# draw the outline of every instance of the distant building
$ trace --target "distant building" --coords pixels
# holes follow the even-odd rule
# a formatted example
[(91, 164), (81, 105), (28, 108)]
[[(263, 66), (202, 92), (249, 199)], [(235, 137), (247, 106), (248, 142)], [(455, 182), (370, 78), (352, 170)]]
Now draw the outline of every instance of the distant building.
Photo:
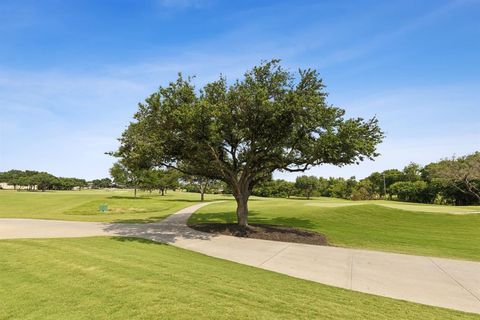
[(15, 189), (13, 185), (9, 185), (9, 184), (4, 182), (0, 182), (0, 189), (12, 190)]
[[(28, 187), (26, 186), (21, 186), (17, 185), (16, 187), (13, 185), (9, 185), (9, 184), (4, 182), (0, 182), (0, 189), (7, 190), (21, 190), (28, 189)], [(31, 188), (30, 190), (37, 190), (37, 186), (33, 186), (33, 189)]]

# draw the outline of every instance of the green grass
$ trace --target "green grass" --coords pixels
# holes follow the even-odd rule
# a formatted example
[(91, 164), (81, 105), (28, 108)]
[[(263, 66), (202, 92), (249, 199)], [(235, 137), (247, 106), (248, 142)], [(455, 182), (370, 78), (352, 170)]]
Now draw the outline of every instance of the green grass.
[(424, 319), (479, 319), (476, 315), (422, 305), (340, 289), (218, 259), (169, 246), (138, 239), (102, 238), (79, 238), (75, 239), (0, 240), (0, 319), (210, 319)]
[(376, 200), (372, 201), (365, 201), (362, 203), (370, 203), (382, 205), (387, 207), (405, 210), (409, 211), (413, 211), (433, 213), (442, 213), (459, 214), (463, 214), (480, 213), (480, 206), (454, 206), (438, 205), (428, 204), (412, 203), (396, 201)]
[[(195, 193), (169, 192), (166, 196), (161, 196), (156, 193), (139, 193), (139, 197), (133, 198), (133, 190), (95, 190), (73, 191), (41, 192), (23, 192), (0, 190), (0, 218), (27, 218), (84, 221), (121, 222), (150, 222), (161, 219), (200, 200), (200, 195)], [(108, 203), (109, 211), (103, 214), (98, 210), (101, 203)], [(221, 198), (219, 196), (207, 195), (205, 199), (210, 200)]]
[[(250, 211), (249, 222), (253, 223), (289, 226), (311, 230), (325, 234), (330, 243), (337, 246), (360, 248), (423, 255), (456, 258), (480, 261), (480, 214), (458, 215), (438, 213), (426, 213), (386, 207), (389, 203), (385, 201), (376, 205), (375, 202), (362, 203), (343, 201), (335, 201), (331, 199), (301, 200), (254, 198), (249, 203)], [(205, 223), (210, 222), (231, 223), (237, 221), (234, 213), (235, 207), (233, 200), (223, 203), (215, 204), (202, 208), (190, 218), (189, 223)], [(407, 209), (409, 204), (404, 204)]]

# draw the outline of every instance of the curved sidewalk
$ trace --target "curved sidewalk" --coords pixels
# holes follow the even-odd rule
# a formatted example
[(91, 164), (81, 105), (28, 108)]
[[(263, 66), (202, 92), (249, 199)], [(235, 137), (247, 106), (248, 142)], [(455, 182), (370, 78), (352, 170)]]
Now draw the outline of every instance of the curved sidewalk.
[(141, 224), (116, 224), (22, 219), (0, 219), (0, 239), (13, 238), (36, 238), (98, 236), (98, 235), (139, 237), (171, 244), (175, 246), (212, 256), (301, 278), (342, 288), (420, 303), (471, 312), (480, 313), (480, 262), (475, 262), (362, 250), (269, 241), (208, 234), (188, 228), (186, 222), (191, 214), (208, 203), (202, 203), (184, 209), (157, 223)]

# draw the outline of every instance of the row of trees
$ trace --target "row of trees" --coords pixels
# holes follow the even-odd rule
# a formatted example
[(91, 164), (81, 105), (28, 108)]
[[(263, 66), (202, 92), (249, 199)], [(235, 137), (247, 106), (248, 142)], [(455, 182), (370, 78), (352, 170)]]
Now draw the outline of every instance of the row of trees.
[(107, 188), (111, 188), (116, 186), (110, 178), (103, 178), (101, 179), (95, 179), (90, 182), (89, 181), (89, 186), (93, 189), (100, 189)]
[(172, 169), (166, 170), (143, 170), (133, 174), (116, 162), (110, 171), (113, 180), (109, 178), (97, 179), (87, 182), (85, 179), (57, 177), (46, 172), (41, 172), (29, 170), (12, 170), (4, 172), (0, 172), (0, 183), (5, 183), (14, 187), (14, 189), (34, 191), (35, 190), (68, 190), (88, 188), (96, 189), (111, 188), (131, 188), (135, 189), (135, 197), (137, 189), (149, 191), (158, 190), (163, 195), (169, 190), (181, 188), (189, 192), (196, 192), (200, 193), (203, 202), (205, 193), (216, 193), (223, 192), (225, 188), (223, 184), (218, 181), (207, 179), (200, 177), (186, 176), (177, 171)]
[(134, 195), (136, 198), (137, 189), (152, 191), (157, 189), (163, 196), (167, 189), (175, 189), (179, 187), (179, 180), (180, 176), (179, 173), (173, 170), (152, 170), (144, 169), (132, 170), (120, 162), (116, 162), (110, 170), (110, 174), (112, 177), (115, 184), (122, 187), (134, 188)]
[(46, 172), (41, 172), (28, 170), (24, 171), (18, 170), (12, 170), (4, 172), (0, 172), (0, 181), (14, 186), (14, 189), (20, 188), (30, 190), (39, 190), (43, 191), (48, 190), (71, 190), (75, 188), (81, 189), (87, 187), (88, 185), (87, 181), (83, 179), (73, 178), (57, 177)]
[(252, 192), (253, 195), (267, 197), (287, 197), (296, 196), (305, 197), (308, 199), (313, 196), (319, 196), (351, 199), (356, 187), (360, 183), (353, 177), (348, 179), (340, 178), (332, 178), (327, 179), (320, 177), (303, 175), (298, 177), (295, 182), (293, 182), (282, 180), (273, 180), (265, 182), (255, 187)]
[(431, 163), (423, 167), (414, 163), (407, 165), (403, 170), (393, 169), (373, 173), (364, 179), (359, 181), (352, 177), (348, 179), (340, 178), (326, 178), (311, 176), (299, 176), (294, 183), (282, 180), (272, 180), (255, 187), (252, 193), (259, 196), (278, 197), (303, 196), (307, 198), (314, 196), (321, 196), (342, 198), (355, 200), (388, 199), (424, 203), (437, 203), (459, 205), (465, 205), (480, 204), (480, 151), (469, 155), (457, 158), (445, 159), (438, 162)]
[(121, 162), (116, 162), (110, 170), (110, 175), (112, 176), (114, 184), (121, 187), (126, 187), (134, 189), (134, 195), (136, 198), (137, 189), (149, 191), (158, 190), (163, 196), (169, 190), (180, 188), (184, 189), (188, 192), (196, 192), (200, 193), (201, 201), (204, 201), (205, 193), (213, 192), (214, 193), (223, 192), (225, 188), (223, 184), (216, 180), (210, 179), (200, 176), (195, 176), (187, 175), (175, 169), (158, 169), (154, 168), (150, 169), (144, 169), (140, 168), (130, 169)]

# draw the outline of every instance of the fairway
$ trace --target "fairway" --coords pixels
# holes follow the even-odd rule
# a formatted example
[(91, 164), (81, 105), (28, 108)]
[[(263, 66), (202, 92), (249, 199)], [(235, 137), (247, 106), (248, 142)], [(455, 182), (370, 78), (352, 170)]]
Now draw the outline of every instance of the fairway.
[[(407, 203), (388, 201), (379, 201), (378, 204), (386, 207), (400, 209), (410, 211), (422, 212), (435, 213), (460, 214), (476, 214), (480, 213), (480, 206), (447, 206), (426, 204), (412, 203)], [(370, 203), (375, 203), (375, 201), (371, 201)]]
[[(369, 249), (412, 254), (454, 258), (480, 261), (480, 234), (479, 230), (480, 222), (480, 214), (471, 214), (461, 215), (437, 213), (425, 213), (416, 211), (407, 211), (408, 204), (399, 203), (403, 209), (385, 207), (386, 200), (376, 205), (375, 202), (361, 203), (330, 199), (311, 200), (260, 198), (253, 198), (250, 202), (250, 223), (267, 224), (296, 227), (315, 231), (326, 235), (330, 244), (337, 246)], [(231, 223), (236, 221), (235, 212), (235, 205), (233, 201), (211, 205), (201, 209), (190, 218), (189, 223), (203, 223), (212, 222)], [(394, 206), (397, 202), (388, 202)]]
[(221, 318), (250, 319), (309, 319), (313, 318), (336, 319), (474, 319), (479, 316), (411, 303), (335, 288), (221, 260), (169, 246), (138, 239), (99, 238), (77, 239), (21, 240), (0, 240), (0, 318), (43, 319), (126, 319), (130, 318), (143, 319), (173, 318), (178, 319), (208, 319)]
[[(110, 222), (151, 222), (159, 220), (171, 214), (200, 200), (200, 195), (195, 193), (177, 192), (170, 191), (164, 197), (156, 193), (140, 192), (138, 197), (134, 199), (133, 190), (120, 190), (95, 190), (73, 191), (23, 192), (0, 190), (0, 218), (23, 218), (46, 219), (81, 221)], [(99, 205), (108, 203), (109, 211), (104, 213), (99, 211)], [(222, 198), (221, 196), (207, 195), (206, 199), (210, 200)]]
[[(356, 201), (352, 201), (341, 199), (320, 197), (315, 199), (316, 201), (308, 201), (305, 205), (309, 206), (328, 207), (339, 207), (369, 204), (373, 204), (391, 208), (399, 209), (409, 211), (429, 213), (463, 214), (473, 214), (480, 213), (480, 206), (452, 206), (428, 204), (413, 203), (397, 201), (379, 200)], [(304, 200), (299, 198), (298, 200)]]

